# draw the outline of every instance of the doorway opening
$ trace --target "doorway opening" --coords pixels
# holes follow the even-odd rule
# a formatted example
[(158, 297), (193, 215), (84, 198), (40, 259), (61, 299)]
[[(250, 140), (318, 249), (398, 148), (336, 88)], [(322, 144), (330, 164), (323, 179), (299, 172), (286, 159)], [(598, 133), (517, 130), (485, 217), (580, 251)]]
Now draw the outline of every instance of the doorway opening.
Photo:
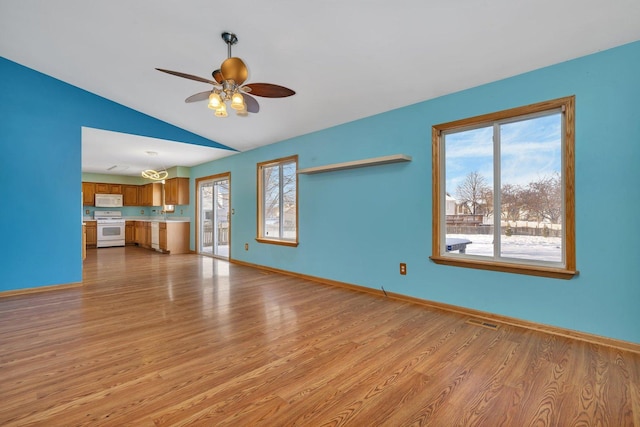
[(230, 173), (223, 174), (200, 178), (196, 180), (197, 186), (198, 219), (197, 223), (198, 253), (228, 260), (230, 253), (230, 232), (231, 228), (230, 213)]

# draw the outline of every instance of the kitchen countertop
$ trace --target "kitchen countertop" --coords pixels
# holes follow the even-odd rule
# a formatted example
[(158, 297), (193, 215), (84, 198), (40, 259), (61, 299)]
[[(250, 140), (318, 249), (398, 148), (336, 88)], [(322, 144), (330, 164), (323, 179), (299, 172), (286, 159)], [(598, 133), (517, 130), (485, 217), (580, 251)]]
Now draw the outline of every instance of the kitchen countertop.
[[(190, 222), (190, 218), (186, 217), (171, 217), (167, 218), (157, 217), (122, 217), (127, 221), (133, 221), (156, 222), (163, 222), (167, 223), (176, 222)], [(95, 221), (95, 219), (91, 217), (84, 217), (82, 221)]]

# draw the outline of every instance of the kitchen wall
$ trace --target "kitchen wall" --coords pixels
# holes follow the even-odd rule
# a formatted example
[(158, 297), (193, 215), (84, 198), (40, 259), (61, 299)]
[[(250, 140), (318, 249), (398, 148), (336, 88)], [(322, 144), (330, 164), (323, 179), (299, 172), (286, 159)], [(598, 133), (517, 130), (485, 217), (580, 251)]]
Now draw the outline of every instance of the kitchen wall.
[[(161, 213), (162, 207), (158, 206), (151, 207), (147, 206), (125, 206), (121, 208), (114, 208), (109, 210), (121, 211), (125, 217), (129, 218), (136, 217), (158, 216), (164, 215), (169, 218), (174, 217), (186, 217), (191, 216), (191, 210), (190, 205), (177, 205), (174, 212), (163, 214)], [(82, 182), (93, 182), (117, 184), (138, 185), (150, 184), (150, 180), (139, 176), (131, 176), (107, 174), (86, 173), (82, 173)], [(189, 178), (190, 174), (190, 168), (182, 166), (175, 166), (167, 169), (168, 174), (168, 178), (180, 177), (185, 178)], [(95, 209), (102, 210), (106, 210), (106, 208), (96, 208), (92, 206), (83, 205), (82, 212), (83, 217), (88, 217), (93, 218)]]
[[(125, 175), (103, 174), (82, 172), (82, 181), (119, 184), (142, 185), (153, 182), (145, 178), (139, 175)], [(177, 177), (181, 177), (186, 178), (190, 177), (190, 168), (182, 166), (176, 166), (167, 168), (168, 175), (167, 179)]]
[[(191, 179), (231, 171), (232, 232), (231, 258), (246, 262), (392, 292), (594, 334), (640, 343), (640, 252), (637, 241), (640, 236), (640, 166), (640, 41), (621, 47), (560, 64), (243, 153), (191, 168)], [(431, 262), (431, 125), (571, 95), (576, 95), (576, 246), (579, 275), (570, 281), (438, 265)], [(256, 243), (256, 163), (295, 154), (299, 155), (299, 169), (398, 153), (413, 156), (412, 162), (312, 175), (299, 175), (299, 247)], [(407, 263), (407, 276), (399, 276), (399, 262)]]
[(3, 184), (4, 208), (1, 213), (0, 232), (4, 242), (0, 250), (0, 291), (82, 282), (81, 241), (81, 130), (83, 126), (221, 148), (227, 147), (176, 127), (0, 57), (0, 92), (2, 96), (0, 104), (0, 180)]

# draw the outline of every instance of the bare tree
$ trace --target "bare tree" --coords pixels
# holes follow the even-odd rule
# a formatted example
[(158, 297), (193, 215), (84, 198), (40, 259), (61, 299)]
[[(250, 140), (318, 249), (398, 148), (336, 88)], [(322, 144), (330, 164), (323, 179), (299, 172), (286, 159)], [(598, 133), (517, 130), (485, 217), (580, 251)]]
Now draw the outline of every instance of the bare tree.
[(492, 192), (491, 188), (487, 183), (486, 178), (476, 171), (474, 171), (469, 173), (461, 184), (457, 187), (456, 192), (458, 200), (465, 204), (472, 214), (487, 214), (488, 197), (492, 198)]
[(506, 184), (502, 186), (501, 193), (501, 215), (508, 221), (518, 221), (523, 210), (522, 193), (523, 189), (519, 186), (511, 184)]
[(524, 208), (539, 221), (548, 220), (552, 223), (558, 223), (562, 215), (562, 185), (560, 176), (557, 174), (550, 177), (544, 177), (535, 182), (531, 182), (526, 188), (522, 190), (522, 199)]
[(279, 211), (281, 201), (285, 210), (295, 208), (296, 194), (296, 178), (295, 169), (293, 173), (286, 171), (282, 175), (282, 202), (280, 199), (280, 165), (266, 167), (263, 169), (265, 213), (272, 216), (276, 216)]

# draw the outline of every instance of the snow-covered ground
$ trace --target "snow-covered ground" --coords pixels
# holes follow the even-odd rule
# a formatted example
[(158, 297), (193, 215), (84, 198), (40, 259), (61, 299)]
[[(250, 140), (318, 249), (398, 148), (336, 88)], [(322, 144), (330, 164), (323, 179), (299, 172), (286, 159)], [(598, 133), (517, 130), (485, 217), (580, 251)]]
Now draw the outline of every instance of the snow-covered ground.
[[(561, 237), (524, 236), (520, 235), (504, 236), (501, 237), (502, 245), (502, 251), (501, 256), (505, 257), (523, 259), (545, 261), (558, 262), (562, 261)], [(447, 234), (446, 238), (459, 238), (471, 240), (472, 244), (467, 245), (465, 254), (487, 256), (493, 256), (493, 235), (481, 234)]]

